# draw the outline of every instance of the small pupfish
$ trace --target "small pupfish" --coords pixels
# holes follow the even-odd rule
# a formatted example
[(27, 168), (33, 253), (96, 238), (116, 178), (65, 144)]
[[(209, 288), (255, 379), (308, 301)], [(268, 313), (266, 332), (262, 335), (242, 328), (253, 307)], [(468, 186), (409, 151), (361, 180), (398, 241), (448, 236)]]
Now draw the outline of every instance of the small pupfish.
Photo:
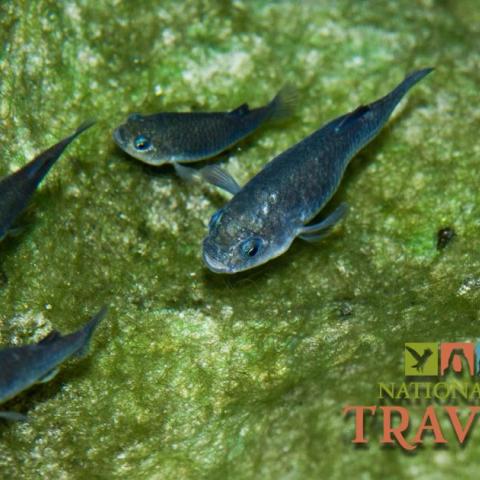
[(412, 72), (394, 89), (384, 97), (370, 104), (362, 106), (333, 120), (272, 160), (242, 188), (226, 173), (214, 165), (206, 167), (199, 172), (204, 179), (233, 194), (231, 200), (211, 217), (208, 234), (203, 243), (203, 259), (209, 269), (218, 273), (235, 273), (258, 266), (284, 253), (296, 237), (311, 241), (320, 240), (343, 216), (347, 210), (346, 204), (342, 203), (328, 216), (318, 223), (309, 224), (328, 202), (337, 189), (347, 166), (352, 157), (378, 134), (399, 102), (412, 87), (433, 69), (428, 68)]
[(43, 152), (17, 171), (7, 176), (0, 179), (0, 241), (8, 234), (19, 215), (24, 211), (37, 187), (66, 148), (76, 137), (95, 123), (93, 121), (82, 125), (71, 135)]
[(127, 153), (137, 159), (151, 165), (157, 166), (167, 163), (172, 163), (181, 177), (183, 168), (178, 164), (194, 162), (214, 157), (254, 132), (268, 121), (286, 118), (291, 114), (296, 97), (295, 89), (285, 86), (266, 106), (250, 109), (246, 103), (229, 112), (187, 112), (179, 113), (167, 112), (144, 116), (137, 113), (130, 115), (125, 123), (114, 130), (113, 137), (118, 146)]
[[(0, 350), (0, 405), (35, 384), (48, 382), (57, 374), (61, 364), (72, 356), (84, 356), (87, 352), (90, 340), (98, 324), (105, 316), (107, 310), (104, 306), (84, 327), (77, 331), (63, 336), (58, 332), (54, 330), (38, 343), (16, 347), (8, 347)], [(0, 418), (11, 420), (24, 420), (26, 416), (13, 412), (0, 412)]]

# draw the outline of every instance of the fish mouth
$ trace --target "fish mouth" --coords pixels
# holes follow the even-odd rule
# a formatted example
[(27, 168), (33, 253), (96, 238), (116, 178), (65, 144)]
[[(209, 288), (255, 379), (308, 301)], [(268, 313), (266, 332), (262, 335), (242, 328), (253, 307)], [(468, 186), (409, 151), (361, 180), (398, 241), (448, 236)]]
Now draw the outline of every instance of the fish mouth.
[(114, 140), (117, 144), (118, 145), (122, 147), (125, 143), (124, 136), (124, 131), (123, 126), (119, 126), (121, 127), (116, 128), (113, 133), (113, 138)]
[(226, 266), (214, 258), (210, 255), (209, 254), (207, 250), (209, 250), (207, 246), (206, 246), (204, 241), (204, 246), (202, 255), (204, 263), (209, 269), (215, 273), (233, 273), (228, 270)]

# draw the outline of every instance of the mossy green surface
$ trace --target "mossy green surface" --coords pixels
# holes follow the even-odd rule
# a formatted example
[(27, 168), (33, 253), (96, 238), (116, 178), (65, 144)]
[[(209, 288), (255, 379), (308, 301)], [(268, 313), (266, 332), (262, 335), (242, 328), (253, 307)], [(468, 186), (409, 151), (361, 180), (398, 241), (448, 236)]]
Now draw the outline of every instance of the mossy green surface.
[[(478, 475), (480, 433), (477, 428), (464, 449), (453, 442), (445, 449), (435, 449), (430, 442), (412, 455), (379, 446), (374, 433), (368, 449), (352, 447), (353, 422), (341, 417), (344, 404), (375, 405), (378, 381), (403, 381), (403, 342), (476, 340), (480, 337), (480, 258), (478, 247), (480, 223), (479, 162), (480, 13), (476, 1), (285, 1), (281, 2), (173, 1), (89, 1), (4, 1), (0, 7), (0, 139), (0, 174), (9, 173), (92, 117), (99, 123), (72, 144), (37, 192), (22, 235), (0, 244), (0, 344), (35, 342), (53, 327), (65, 333), (76, 329), (103, 304), (111, 305), (108, 317), (98, 330), (88, 358), (69, 363), (52, 382), (31, 389), (5, 406), (29, 414), (30, 423), (0, 424), (0, 478), (225, 479), (470, 478)], [(215, 276), (201, 266), (201, 244), (209, 217), (228, 198), (211, 188), (180, 182), (170, 168), (150, 169), (125, 156), (114, 146), (110, 133), (128, 113), (167, 110), (227, 110), (247, 101), (256, 106), (265, 102), (287, 81), (299, 87), (297, 116), (286, 125), (267, 127), (220, 160), (242, 183), (263, 164), (329, 119), (385, 94), (413, 69), (433, 65), (437, 70), (412, 90), (388, 127), (351, 165), (337, 197), (350, 203), (350, 213), (336, 232), (316, 246), (296, 241), (288, 253), (262, 268), (235, 277)], [(435, 249), (437, 230), (448, 225), (458, 234), (442, 252)]]

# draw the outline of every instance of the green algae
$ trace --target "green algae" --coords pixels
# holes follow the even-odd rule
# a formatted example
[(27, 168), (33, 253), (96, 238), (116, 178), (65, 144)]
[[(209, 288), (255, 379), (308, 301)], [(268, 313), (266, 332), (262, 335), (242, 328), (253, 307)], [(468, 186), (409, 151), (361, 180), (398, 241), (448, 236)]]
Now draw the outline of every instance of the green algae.
[[(474, 1), (365, 2), (211, 2), (84, 2), (20, 1), (0, 5), (1, 73), (0, 98), (1, 174), (14, 169), (91, 117), (100, 122), (69, 148), (44, 182), (27, 217), (25, 233), (0, 245), (0, 344), (36, 341), (52, 328), (72, 332), (103, 303), (111, 305), (109, 316), (96, 334), (89, 358), (68, 364), (55, 380), (25, 393), (7, 406), (29, 412), (30, 424), (0, 424), (0, 478), (293, 478), (440, 478), (471, 478), (477, 471), (479, 433), (475, 430), (466, 448), (434, 449), (431, 444), (411, 455), (373, 443), (360, 451), (351, 445), (352, 425), (341, 416), (345, 404), (375, 404), (378, 381), (402, 381), (403, 342), (473, 340), (479, 337), (480, 263), (477, 246), (480, 212), (477, 173), (480, 150), (478, 139), (478, 12)], [(231, 108), (245, 101), (261, 105), (287, 81), (296, 85), (300, 93), (298, 112), (291, 124), (265, 129), (221, 160), (242, 183), (267, 161), (326, 121), (390, 90), (410, 69), (434, 65), (437, 71), (416, 87), (387, 130), (354, 161), (337, 196), (351, 204), (351, 212), (338, 230), (318, 246), (296, 242), (288, 253), (265, 267), (233, 278), (209, 274), (200, 262), (200, 243), (209, 217), (225, 200), (224, 195), (199, 185), (184, 185), (169, 168), (153, 170), (129, 159), (113, 146), (111, 131), (129, 112), (140, 111)], [(452, 225), (458, 236), (442, 252), (435, 250), (437, 229)]]

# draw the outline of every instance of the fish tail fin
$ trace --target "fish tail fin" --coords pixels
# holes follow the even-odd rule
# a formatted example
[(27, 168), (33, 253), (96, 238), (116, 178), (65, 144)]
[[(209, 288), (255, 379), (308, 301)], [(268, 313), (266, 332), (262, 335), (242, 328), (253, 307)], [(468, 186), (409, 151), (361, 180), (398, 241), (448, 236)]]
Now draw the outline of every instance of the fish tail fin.
[(268, 121), (282, 121), (292, 116), (298, 102), (298, 91), (292, 84), (285, 84), (282, 88), (270, 102), (267, 107), (269, 114)]
[(92, 126), (96, 121), (88, 121), (79, 126), (75, 132), (43, 152), (30, 162), (22, 169), (30, 179), (34, 181), (38, 185), (58, 159), (63, 152), (73, 140), (83, 132)]
[(82, 330), (82, 335), (83, 337), (81, 346), (75, 355), (81, 357), (85, 356), (88, 352), (89, 346), (90, 341), (93, 334), (98, 325), (105, 316), (107, 312), (108, 308), (104, 305), (99, 312), (86, 324)]
[(435, 69), (431, 67), (426, 68), (414, 71), (407, 75), (405, 78), (391, 93), (394, 96), (402, 96), (406, 93), (417, 83), (427, 75)]
[(417, 83), (427, 75), (432, 72), (435, 68), (430, 67), (411, 72), (401, 83), (388, 94), (378, 101), (384, 103), (391, 103), (391, 109), (392, 111), (395, 107), (402, 99), (409, 90)]

